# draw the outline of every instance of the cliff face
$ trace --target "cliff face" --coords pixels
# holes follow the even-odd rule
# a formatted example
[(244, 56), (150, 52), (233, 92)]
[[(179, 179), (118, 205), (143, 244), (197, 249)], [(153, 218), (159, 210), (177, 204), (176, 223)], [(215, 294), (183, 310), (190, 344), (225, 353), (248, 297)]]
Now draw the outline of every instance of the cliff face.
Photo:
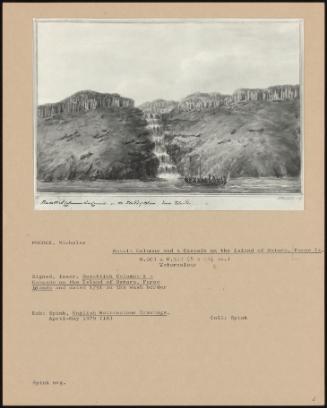
[(50, 117), (57, 114), (66, 113), (70, 113), (85, 112), (90, 110), (94, 110), (98, 108), (110, 108), (133, 107), (135, 102), (131, 99), (122, 97), (118, 94), (101, 93), (93, 91), (80, 91), (58, 103), (54, 103), (39, 105), (37, 109), (38, 117), (43, 118)]
[(300, 130), (300, 106), (299, 99), (294, 99), (277, 102), (264, 100), (249, 101), (228, 106), (221, 105), (214, 109), (210, 109), (186, 111), (177, 109), (162, 117), (166, 148), (181, 175), (198, 174), (201, 160), (202, 175), (206, 176), (210, 174), (219, 176), (229, 173), (231, 177), (268, 177), (299, 176), (301, 167)]
[[(242, 88), (229, 95), (218, 93), (195, 93), (188, 96), (178, 103), (160, 100), (144, 104), (140, 106), (146, 119), (151, 122), (153, 118), (161, 123), (165, 137), (164, 144), (167, 151), (181, 175), (187, 175), (199, 168), (198, 158), (201, 157), (202, 175), (212, 174), (219, 175), (229, 173), (231, 177), (268, 177), (299, 176), (301, 168), (300, 129), (300, 85), (280, 85), (262, 89), (252, 89)], [(190, 162), (194, 168), (190, 170)]]
[(140, 109), (148, 116), (153, 115), (151, 114), (158, 115), (164, 114), (168, 113), (178, 106), (178, 102), (174, 101), (171, 101), (160, 99), (150, 102), (146, 102), (139, 106), (139, 110)]
[(256, 101), (260, 100), (273, 101), (280, 101), (298, 99), (300, 96), (300, 90), (298, 85), (284, 85), (280, 86), (273, 86), (266, 89), (239, 89), (233, 93), (233, 101), (237, 103), (241, 101)]
[(218, 93), (198, 93), (190, 95), (185, 98), (176, 106), (179, 111), (199, 111), (217, 108), (223, 106), (231, 106), (239, 103), (253, 101), (282, 101), (298, 99), (300, 96), (300, 92), (299, 85), (283, 85), (279, 86), (275, 86), (264, 89), (252, 89), (244, 88), (236, 90), (232, 95), (225, 95)]
[(222, 105), (226, 104), (226, 99), (228, 96), (217, 93), (196, 93), (188, 96), (181, 101), (178, 105), (178, 111), (190, 111), (194, 110), (199, 111), (203, 110), (216, 108)]
[(132, 107), (132, 100), (113, 95), (83, 92), (74, 95), (61, 103), (48, 105), (50, 110), (42, 110), (37, 122), (37, 178), (41, 181), (80, 180), (113, 179), (134, 179), (155, 177), (159, 163), (153, 152), (154, 144), (146, 127), (146, 123), (141, 110)]
[(196, 157), (201, 157), (203, 174), (220, 174), (230, 173), (231, 177), (243, 177), (299, 176), (301, 163), (300, 138), (300, 94), (299, 86), (284, 85), (271, 87), (266, 89), (239, 89), (231, 95), (225, 95), (218, 93), (196, 93), (184, 98), (181, 102), (158, 100), (141, 105), (142, 110), (134, 107), (134, 100), (115, 94), (106, 94), (90, 91), (79, 92), (57, 103), (38, 106), (37, 135), (37, 163), (38, 179), (43, 181), (145, 178), (156, 176), (159, 164), (158, 158), (154, 155), (154, 144), (153, 139), (147, 128), (147, 122), (159, 121), (163, 131), (165, 148), (170, 155), (180, 174), (187, 175), (190, 171), (190, 162), (196, 167)]

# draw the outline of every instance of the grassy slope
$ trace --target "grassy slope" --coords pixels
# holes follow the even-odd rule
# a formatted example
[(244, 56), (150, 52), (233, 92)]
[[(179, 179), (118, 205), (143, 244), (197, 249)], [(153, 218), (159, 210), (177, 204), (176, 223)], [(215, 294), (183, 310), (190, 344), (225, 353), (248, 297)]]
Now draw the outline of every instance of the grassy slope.
[(63, 114), (47, 119), (38, 119), (37, 149), (38, 153), (37, 163), (38, 179), (43, 181), (83, 179), (110, 179), (151, 177), (155, 175), (158, 164), (156, 159), (152, 152), (153, 144), (150, 140), (148, 132), (145, 128), (146, 123), (142, 118), (142, 112), (135, 108), (124, 108), (114, 109), (100, 109), (73, 114)]
[(279, 102), (250, 102), (237, 105), (231, 109), (225, 108), (220, 108), (210, 112), (180, 112), (174, 111), (164, 118), (164, 128), (172, 134), (165, 137), (169, 152), (172, 156), (181, 174), (188, 174), (190, 167), (190, 156), (194, 156), (191, 162), (192, 173), (197, 170), (199, 161), (197, 157), (201, 156), (202, 170), (203, 175), (210, 174), (222, 175), (230, 172), (230, 177), (240, 177), (295, 176), (299, 175), (301, 163), (300, 154), (300, 115), (299, 100)]

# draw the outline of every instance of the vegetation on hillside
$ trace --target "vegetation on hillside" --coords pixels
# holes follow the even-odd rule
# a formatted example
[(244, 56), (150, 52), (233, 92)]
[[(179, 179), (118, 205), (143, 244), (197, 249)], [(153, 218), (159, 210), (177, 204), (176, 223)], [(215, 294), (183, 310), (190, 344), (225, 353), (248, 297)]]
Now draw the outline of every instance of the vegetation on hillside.
[(46, 181), (66, 180), (144, 178), (155, 176), (159, 162), (153, 153), (153, 145), (142, 113), (139, 109), (127, 107), (129, 108), (100, 108), (86, 112), (70, 113), (63, 113), (47, 118), (38, 118), (37, 131), (37, 175), (39, 180)]
[(218, 175), (228, 174), (232, 177), (272, 177), (295, 176), (300, 175), (301, 159), (300, 134), (300, 103), (297, 99), (292, 101), (272, 102), (247, 102), (236, 104), (231, 107), (222, 107), (212, 110), (181, 112), (176, 109), (163, 117), (163, 122), (165, 133), (165, 141), (168, 152), (172, 157), (179, 172), (183, 175), (198, 173), (201, 165), (202, 175)]

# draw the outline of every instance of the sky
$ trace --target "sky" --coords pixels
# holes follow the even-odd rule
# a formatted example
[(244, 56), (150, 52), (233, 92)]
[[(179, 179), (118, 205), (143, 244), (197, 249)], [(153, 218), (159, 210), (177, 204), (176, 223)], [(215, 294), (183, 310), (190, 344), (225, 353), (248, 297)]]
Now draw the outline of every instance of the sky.
[(274, 21), (241, 20), (229, 22), (216, 20), (195, 22), (184, 20), (184, 22), (160, 21), (130, 23), (106, 21), (97, 22), (91, 21), (47, 21), (37, 22), (37, 86), (38, 104), (60, 101), (78, 91), (87, 89), (107, 93), (116, 93), (134, 99), (136, 106), (144, 102), (157, 99), (180, 100), (190, 94), (197, 92), (218, 92), (229, 94), (239, 88), (265, 88), (269, 86), (283, 84), (298, 84), (300, 80), (300, 23), (294, 20)]

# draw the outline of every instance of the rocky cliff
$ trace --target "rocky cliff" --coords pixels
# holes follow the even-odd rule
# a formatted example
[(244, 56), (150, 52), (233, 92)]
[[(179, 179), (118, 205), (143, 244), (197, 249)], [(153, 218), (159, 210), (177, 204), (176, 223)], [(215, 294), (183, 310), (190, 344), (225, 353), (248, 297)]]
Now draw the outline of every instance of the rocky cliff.
[[(124, 98), (117, 94), (106, 94), (90, 91), (79, 92), (57, 103), (38, 106), (37, 135), (37, 165), (38, 179), (43, 181), (146, 178), (156, 176), (160, 164), (154, 153), (154, 142), (147, 126), (154, 121), (157, 126), (156, 130), (163, 133), (165, 148), (181, 176), (197, 170), (197, 159), (201, 158), (202, 174), (207, 175), (211, 173), (216, 175), (229, 173), (231, 177), (271, 177), (296, 176), (300, 175), (301, 159), (300, 136), (300, 88), (295, 85), (284, 85), (260, 89), (239, 89), (231, 95), (225, 95), (218, 93), (196, 93), (188, 96), (179, 102), (173, 101), (157, 100), (141, 105), (142, 110), (134, 107), (133, 99)], [(191, 161), (194, 168), (190, 168)]]
[(178, 104), (177, 109), (180, 111), (192, 111), (194, 110), (199, 111), (203, 110), (216, 108), (222, 105), (225, 105), (227, 100), (228, 95), (223, 95), (219, 93), (195, 93), (186, 97)]
[(254, 89), (244, 88), (236, 90), (232, 95), (225, 95), (218, 93), (196, 93), (188, 96), (178, 103), (177, 108), (180, 111), (198, 111), (212, 109), (223, 106), (231, 106), (239, 103), (251, 101), (282, 101), (298, 99), (300, 96), (300, 92), (299, 85), (282, 85), (280, 86), (273, 86), (266, 89)]
[(161, 115), (169, 113), (176, 109), (181, 112), (209, 110), (225, 106), (226, 107), (231, 107), (236, 104), (252, 101), (284, 101), (298, 99), (300, 98), (300, 89), (299, 85), (278, 85), (263, 89), (257, 88), (253, 89), (249, 88), (242, 88), (237, 90), (230, 95), (222, 94), (217, 92), (207, 93), (198, 92), (187, 96), (179, 102), (160, 99), (150, 102), (146, 102), (138, 107), (145, 113), (146, 117), (153, 115)]
[(168, 113), (177, 107), (178, 103), (178, 102), (171, 100), (167, 100), (160, 99), (150, 102), (146, 102), (140, 105), (139, 108), (140, 109), (148, 115), (148, 116), (152, 114), (157, 115), (165, 114)]
[(146, 120), (159, 120), (165, 137), (164, 141), (165, 147), (181, 175), (186, 175), (193, 171), (197, 172), (198, 161), (201, 156), (202, 175), (214, 174), (218, 175), (229, 173), (231, 177), (271, 177), (296, 176), (300, 175), (301, 159), (300, 136), (300, 85), (278, 85), (263, 89), (257, 88), (253, 89), (243, 88), (237, 90), (230, 95), (225, 95), (217, 92), (211, 93), (194, 93), (177, 102), (159, 100), (141, 105)]
[(133, 107), (132, 99), (122, 98), (118, 95), (100, 94), (96, 92), (86, 91), (75, 94), (61, 102), (40, 107), (37, 123), (37, 178), (41, 181), (80, 180), (89, 180), (104, 179), (108, 180), (149, 178), (155, 176), (159, 163), (153, 152), (154, 144), (146, 127), (146, 123), (142, 111)]
[(279, 85), (277, 86), (273, 86), (266, 89), (239, 89), (234, 92), (232, 96), (232, 100), (236, 103), (242, 101), (258, 101), (262, 100), (271, 101), (280, 101), (298, 99), (300, 96), (300, 92), (299, 85)]
[[(281, 177), (288, 176), (295, 177), (299, 176), (301, 167), (300, 128), (300, 99), (291, 99), (276, 103), (272, 100), (251, 100), (229, 106), (221, 105), (215, 108), (207, 107), (201, 110), (194, 109), (190, 111), (177, 109), (161, 117), (164, 132), (166, 149), (181, 175), (197, 175), (201, 166), (202, 176), (214, 175), (218, 176), (228, 174), (232, 177)], [(201, 101), (201, 97), (195, 100)]]
[(37, 111), (39, 118), (43, 118), (50, 117), (56, 114), (69, 113), (85, 112), (90, 110), (94, 110), (98, 108), (110, 108), (133, 107), (135, 102), (131, 99), (122, 97), (118, 94), (101, 93), (93, 91), (87, 90), (78, 92), (59, 102), (41, 105), (38, 106)]

